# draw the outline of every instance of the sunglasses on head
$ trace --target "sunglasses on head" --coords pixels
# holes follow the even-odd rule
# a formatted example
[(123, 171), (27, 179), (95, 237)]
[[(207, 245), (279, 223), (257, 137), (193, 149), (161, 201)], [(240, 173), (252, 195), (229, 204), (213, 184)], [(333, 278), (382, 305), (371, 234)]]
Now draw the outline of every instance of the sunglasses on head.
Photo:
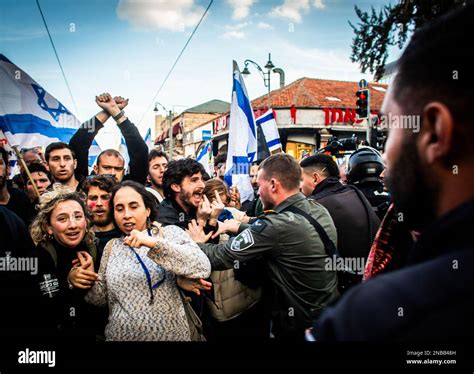
[(110, 174), (93, 174), (86, 177), (87, 180), (92, 180), (96, 179), (100, 177), (103, 178), (103, 177), (107, 178), (111, 178), (117, 181), (117, 180), (114, 175)]
[(21, 148), (20, 152), (23, 154), (28, 152), (30, 151), (34, 151), (35, 153), (39, 153), (37, 147), (33, 147), (29, 148)]

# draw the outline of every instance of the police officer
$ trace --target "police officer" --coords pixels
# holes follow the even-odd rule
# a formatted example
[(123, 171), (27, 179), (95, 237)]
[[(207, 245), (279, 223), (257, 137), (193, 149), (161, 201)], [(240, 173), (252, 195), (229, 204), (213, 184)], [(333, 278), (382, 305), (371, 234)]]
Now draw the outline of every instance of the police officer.
[(363, 193), (374, 209), (379, 218), (383, 219), (391, 201), (389, 194), (384, 191), (384, 186), (382, 181), (381, 174), (384, 170), (384, 165), (381, 154), (376, 149), (369, 147), (361, 147), (356, 152), (352, 153), (349, 159), (347, 177), (348, 183), (354, 185)]
[(260, 257), (264, 260), (267, 283), (264, 287), (264, 297), (272, 324), (272, 332), (276, 339), (287, 341), (304, 340), (304, 330), (326, 305), (337, 296), (337, 280), (336, 271), (327, 260), (331, 258), (337, 244), (337, 235), (333, 221), (328, 212), (322, 205), (306, 199), (300, 192), (301, 170), (296, 160), (291, 156), (284, 154), (269, 156), (260, 166), (258, 173), (259, 194), (266, 212), (251, 225), (241, 224), (236, 237), (222, 244), (202, 244), (207, 238), (197, 236), (194, 228), (190, 228), (189, 233), (210, 259), (213, 270), (221, 270), (237, 267), (249, 260)]

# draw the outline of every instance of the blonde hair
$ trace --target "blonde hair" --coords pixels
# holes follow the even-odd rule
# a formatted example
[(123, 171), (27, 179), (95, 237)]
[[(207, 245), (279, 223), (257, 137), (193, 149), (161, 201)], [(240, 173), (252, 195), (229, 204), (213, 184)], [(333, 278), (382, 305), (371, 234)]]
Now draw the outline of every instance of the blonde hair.
[(91, 223), (85, 203), (85, 196), (81, 193), (77, 192), (66, 186), (56, 183), (55, 183), (52, 190), (46, 192), (40, 196), (39, 203), (36, 207), (38, 213), (30, 226), (30, 234), (35, 244), (45, 244), (51, 241), (52, 239), (47, 232), (47, 226), (50, 222), (52, 213), (57, 206), (61, 202), (72, 200), (79, 203), (83, 210), (87, 224), (84, 240), (87, 245), (94, 243), (95, 236), (93, 231), (90, 229)]

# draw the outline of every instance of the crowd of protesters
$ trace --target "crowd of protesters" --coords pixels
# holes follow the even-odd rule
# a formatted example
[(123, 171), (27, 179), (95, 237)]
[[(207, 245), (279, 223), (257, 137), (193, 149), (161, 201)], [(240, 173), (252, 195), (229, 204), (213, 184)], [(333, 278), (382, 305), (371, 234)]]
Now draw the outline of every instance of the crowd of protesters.
[[(474, 98), (468, 75), (473, 73), (467, 62), (474, 55), (470, 35), (474, 18), (474, 5), (468, 5), (417, 30), (399, 61), (396, 75), (387, 92), (382, 109), (384, 113), (421, 116), (422, 126), (419, 133), (400, 128), (391, 128), (383, 156), (373, 148), (361, 147), (351, 155), (343, 173), (332, 156), (320, 152), (300, 160), (281, 152), (250, 166), (248, 182), (254, 187), (254, 199), (241, 202), (238, 189), (224, 182), (226, 154), (216, 156), (214, 175), (208, 175), (201, 164), (192, 158), (173, 160), (164, 152), (148, 149), (137, 128), (125, 115), (128, 100), (105, 93), (95, 97), (101, 112), (81, 126), (68, 143), (56, 142), (42, 148), (23, 149), (20, 173), (9, 180), (9, 153), (0, 146), (0, 216), (2, 268), (0, 275), (2, 303), (0, 315), (10, 322), (1, 334), (41, 334), (65, 337), (91, 336), (98, 340), (133, 341), (209, 340), (228, 341), (242, 338), (260, 341), (340, 341), (369, 340), (392, 341), (473, 336), (474, 194), (473, 128), (468, 105)], [(130, 154), (127, 174), (124, 157), (114, 149), (103, 150), (89, 176), (88, 154), (94, 138), (111, 116), (123, 135)], [(31, 261), (29, 273), (10, 264), (21, 259)], [(452, 79), (452, 69), (462, 72), (459, 79)]]

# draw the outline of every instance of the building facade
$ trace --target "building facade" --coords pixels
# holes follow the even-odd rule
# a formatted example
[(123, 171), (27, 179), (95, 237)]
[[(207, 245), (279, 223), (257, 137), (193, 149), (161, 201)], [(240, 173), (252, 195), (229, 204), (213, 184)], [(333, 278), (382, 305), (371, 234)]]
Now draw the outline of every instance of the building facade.
[(206, 124), (213, 119), (229, 111), (230, 104), (220, 100), (213, 100), (188, 109), (177, 115), (173, 115), (170, 127), (170, 118), (164, 118), (157, 127), (156, 133), (155, 146), (170, 154), (170, 147), (171, 143), (170, 139), (170, 128), (172, 128), (172, 145), (173, 150), (172, 159), (177, 159), (195, 155), (195, 151), (199, 146), (202, 141), (202, 129), (196, 130)]
[[(336, 135), (339, 139), (356, 136), (360, 140), (366, 140), (368, 120), (359, 120), (356, 115), (356, 93), (359, 87), (357, 82), (348, 82), (306, 78), (302, 78), (278, 90), (270, 92), (270, 107), (273, 109), (284, 151), (298, 159), (325, 146), (329, 138)], [(229, 118), (229, 112), (213, 120), (212, 119), (213, 137), (213, 151), (214, 155), (227, 151), (227, 145)], [(377, 116), (383, 101), (387, 86), (382, 84), (374, 83), (369, 83), (370, 95), (370, 105), (373, 121)], [(252, 105), (256, 118), (268, 108), (267, 94), (252, 101)]]

